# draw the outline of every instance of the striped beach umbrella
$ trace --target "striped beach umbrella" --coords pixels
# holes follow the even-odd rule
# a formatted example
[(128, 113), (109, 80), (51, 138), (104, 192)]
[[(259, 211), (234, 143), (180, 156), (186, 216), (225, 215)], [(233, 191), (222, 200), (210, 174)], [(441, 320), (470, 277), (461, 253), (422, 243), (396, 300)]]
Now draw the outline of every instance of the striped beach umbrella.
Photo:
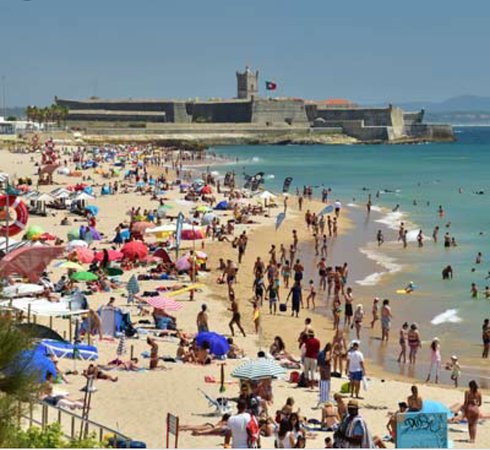
[(173, 299), (166, 297), (162, 297), (153, 297), (145, 298), (146, 302), (153, 307), (158, 309), (162, 309), (166, 311), (177, 311), (183, 308), (183, 305)]
[(133, 274), (130, 278), (126, 286), (126, 289), (128, 293), (128, 303), (130, 303), (134, 302), (134, 296), (140, 292), (140, 288), (135, 274)]
[(286, 370), (280, 366), (273, 360), (264, 358), (253, 359), (242, 364), (233, 370), (231, 374), (233, 377), (245, 380), (257, 380), (271, 378), (277, 378), (285, 374)]
[(116, 350), (116, 354), (119, 358), (127, 352), (126, 343), (126, 337), (124, 333), (122, 333), (119, 341), (118, 346)]

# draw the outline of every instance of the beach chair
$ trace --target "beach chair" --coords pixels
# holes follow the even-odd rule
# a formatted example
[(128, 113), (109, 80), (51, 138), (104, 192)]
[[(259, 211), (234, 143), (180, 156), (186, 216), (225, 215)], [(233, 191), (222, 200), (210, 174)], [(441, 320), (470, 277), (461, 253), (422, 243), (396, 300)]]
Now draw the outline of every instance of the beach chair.
[(220, 397), (216, 399), (213, 398), (204, 392), (202, 389), (198, 388), (198, 391), (201, 392), (208, 401), (210, 407), (214, 407), (213, 415), (216, 415), (220, 416), (231, 413), (232, 409), (227, 398), (223, 397)]

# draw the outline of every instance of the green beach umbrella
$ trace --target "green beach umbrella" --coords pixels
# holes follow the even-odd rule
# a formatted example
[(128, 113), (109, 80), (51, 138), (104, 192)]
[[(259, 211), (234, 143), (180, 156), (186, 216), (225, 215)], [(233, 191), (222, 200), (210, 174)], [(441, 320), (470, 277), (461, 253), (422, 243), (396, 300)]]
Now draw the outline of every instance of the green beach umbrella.
[(108, 276), (118, 276), (123, 274), (123, 270), (122, 270), (118, 268), (107, 268), (105, 272)]
[(70, 279), (74, 281), (94, 281), (98, 279), (98, 276), (91, 272), (82, 271), (80, 272), (76, 272), (70, 275)]
[(72, 229), (67, 233), (67, 237), (69, 241), (75, 240), (79, 240), (80, 238), (80, 233), (79, 229)]
[(42, 234), (45, 232), (43, 228), (40, 226), (36, 225), (32, 225), (28, 227), (26, 231), (26, 237), (28, 240), (32, 240), (33, 238)]

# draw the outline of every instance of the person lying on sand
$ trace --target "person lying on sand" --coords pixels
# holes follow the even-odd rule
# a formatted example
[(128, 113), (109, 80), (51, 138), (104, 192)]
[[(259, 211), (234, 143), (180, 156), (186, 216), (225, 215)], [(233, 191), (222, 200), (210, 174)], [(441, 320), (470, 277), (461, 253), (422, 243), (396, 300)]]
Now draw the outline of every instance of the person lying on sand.
[(100, 369), (98, 365), (90, 364), (87, 369), (85, 369), (82, 373), (83, 376), (87, 378), (91, 378), (103, 380), (109, 380), (113, 382), (117, 382), (118, 381), (118, 377), (108, 375)]
[(224, 414), (221, 419), (215, 424), (210, 423), (206, 423), (199, 425), (179, 425), (179, 431), (190, 431), (193, 436), (206, 436), (212, 435), (219, 436), (223, 436), (227, 429), (227, 424), (230, 414)]

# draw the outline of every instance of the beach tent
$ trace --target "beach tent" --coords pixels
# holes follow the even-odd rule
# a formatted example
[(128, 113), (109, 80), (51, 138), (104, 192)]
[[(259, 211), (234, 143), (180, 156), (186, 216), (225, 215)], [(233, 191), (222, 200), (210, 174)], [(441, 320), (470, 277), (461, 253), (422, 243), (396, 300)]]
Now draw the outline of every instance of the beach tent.
[(225, 200), (223, 200), (218, 203), (215, 208), (217, 210), (227, 210), (229, 207), (229, 203)]
[(101, 306), (97, 312), (100, 318), (101, 324), (101, 331), (102, 335), (107, 336), (115, 337), (116, 333), (122, 331), (123, 319), (123, 315), (120, 309), (109, 306)]
[(7, 375), (13, 376), (16, 374), (20, 374), (33, 376), (36, 381), (40, 383), (45, 382), (49, 373), (56, 377), (57, 372), (54, 363), (47, 357), (43, 348), (39, 346), (37, 346), (32, 349), (22, 351), (15, 360), (12, 365), (7, 368), (6, 371)]
[(4, 276), (16, 274), (27, 277), (32, 282), (37, 282), (51, 261), (60, 257), (63, 253), (65, 248), (62, 246), (33, 246), (31, 247), (23, 247), (13, 251), (0, 260), (0, 273)]
[(197, 334), (196, 339), (197, 346), (201, 346), (205, 343), (208, 343), (211, 353), (216, 356), (223, 356), (227, 354), (230, 348), (229, 344), (226, 337), (217, 333), (213, 332), (201, 332)]

